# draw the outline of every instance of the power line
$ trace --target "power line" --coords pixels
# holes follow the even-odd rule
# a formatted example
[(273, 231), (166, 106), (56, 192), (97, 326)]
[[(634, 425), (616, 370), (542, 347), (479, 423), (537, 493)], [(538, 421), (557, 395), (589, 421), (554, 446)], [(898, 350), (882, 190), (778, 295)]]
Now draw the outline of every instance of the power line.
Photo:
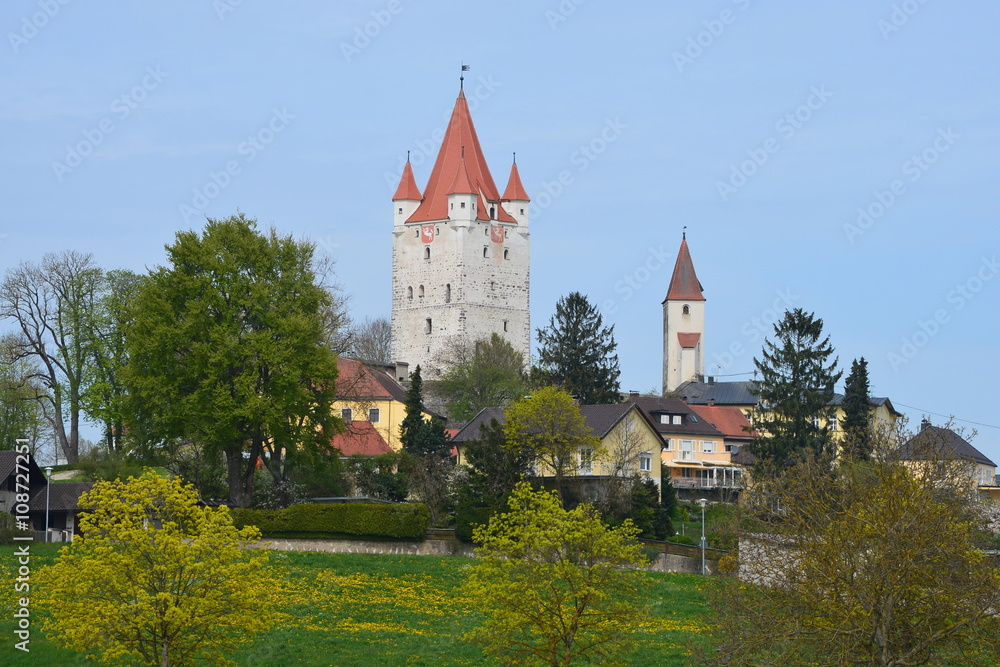
[(1000, 426), (982, 423), (964, 419), (961, 419), (952, 415), (947, 415), (926, 410), (916, 407), (896, 402), (895, 404), (904, 407), (919, 411), (925, 414), (937, 416), (962, 422), (990, 428), (1000, 429)]

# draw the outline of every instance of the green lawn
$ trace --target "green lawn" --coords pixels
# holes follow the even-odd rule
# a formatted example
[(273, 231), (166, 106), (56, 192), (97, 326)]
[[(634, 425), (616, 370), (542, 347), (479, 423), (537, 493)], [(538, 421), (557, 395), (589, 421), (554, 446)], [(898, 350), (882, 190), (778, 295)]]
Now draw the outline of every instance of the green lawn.
[[(246, 645), (232, 657), (240, 665), (394, 666), (399, 665), (478, 665), (486, 662), (478, 648), (460, 639), (477, 621), (457, 590), (471, 561), (463, 558), (271, 552), (271, 562), (284, 586), (275, 629)], [(703, 632), (708, 613), (698, 587), (704, 581), (698, 576), (649, 573), (647, 590), (654, 621), (641, 631), (641, 647), (628, 665), (684, 666), (689, 643)], [(28, 655), (14, 648), (12, 611), (18, 594), (14, 592), (15, 560), (12, 547), (0, 547), (0, 665), (35, 665), (40, 666), (94, 664), (78, 654), (57, 649), (34, 628)], [(52, 561), (57, 551), (53, 545), (32, 545), (32, 570)]]

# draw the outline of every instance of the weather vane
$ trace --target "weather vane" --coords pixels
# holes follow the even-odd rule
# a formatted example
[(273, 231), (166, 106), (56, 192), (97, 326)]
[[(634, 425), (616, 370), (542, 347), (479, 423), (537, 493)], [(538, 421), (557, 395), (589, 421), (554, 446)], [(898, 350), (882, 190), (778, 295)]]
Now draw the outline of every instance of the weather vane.
[(464, 72), (470, 70), (470, 66), (463, 63), (461, 65), (461, 70), (462, 74), (460, 76), (460, 90), (464, 90)]
[(683, 226), (682, 235), (682, 240), (686, 240), (686, 230), (687, 226), (685, 225)]

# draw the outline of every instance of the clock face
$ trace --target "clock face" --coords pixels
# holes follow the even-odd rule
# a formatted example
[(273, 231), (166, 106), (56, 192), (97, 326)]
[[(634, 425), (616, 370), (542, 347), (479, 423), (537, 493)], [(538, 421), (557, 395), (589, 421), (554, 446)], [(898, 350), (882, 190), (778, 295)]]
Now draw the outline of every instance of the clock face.
[(491, 228), (491, 240), (495, 243), (502, 244), (504, 241), (504, 229), (502, 225), (492, 225)]
[(421, 240), (425, 243), (430, 243), (434, 240), (435, 234), (435, 225), (421, 225)]

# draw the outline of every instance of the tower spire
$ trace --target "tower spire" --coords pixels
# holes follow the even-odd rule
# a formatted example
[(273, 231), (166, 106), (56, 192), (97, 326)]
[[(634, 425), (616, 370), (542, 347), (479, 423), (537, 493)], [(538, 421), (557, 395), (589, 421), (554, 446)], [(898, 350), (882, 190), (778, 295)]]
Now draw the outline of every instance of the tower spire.
[(460, 91), (464, 91), (464, 72), (470, 70), (470, 66), (463, 63), (461, 64), (460, 85)]

